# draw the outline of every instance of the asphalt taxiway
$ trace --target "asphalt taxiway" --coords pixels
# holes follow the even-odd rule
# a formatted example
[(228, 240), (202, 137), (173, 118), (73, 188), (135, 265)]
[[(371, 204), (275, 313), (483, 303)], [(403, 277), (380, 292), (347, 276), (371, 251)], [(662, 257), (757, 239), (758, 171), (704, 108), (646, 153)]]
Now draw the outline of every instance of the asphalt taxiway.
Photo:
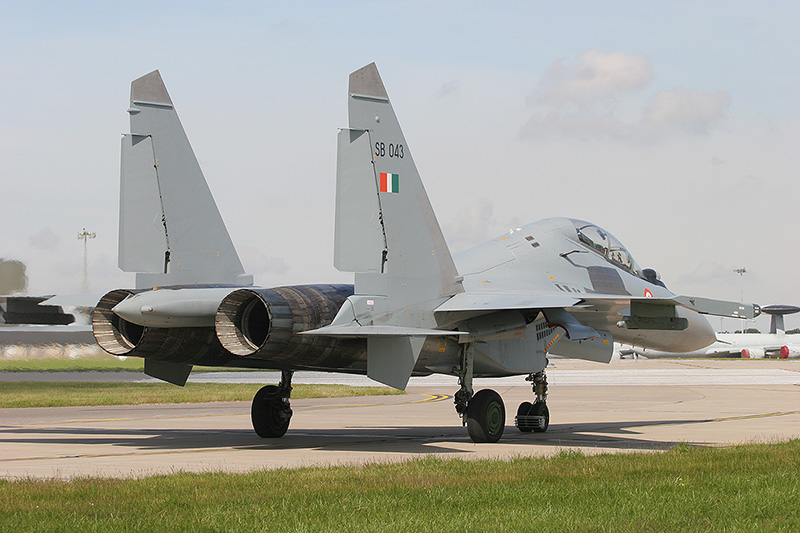
[[(478, 381), (478, 388), (491, 386), (505, 398), (508, 422), (502, 440), (495, 444), (473, 444), (454, 411), (452, 395), (456, 390), (447, 377), (415, 378), (406, 396), (394, 396), (292, 401), (294, 416), (288, 434), (280, 439), (259, 439), (250, 427), (249, 402), (138, 406), (0, 409), (0, 476), (8, 479), (87, 476), (131, 477), (182, 471), (249, 471), (257, 469), (404, 460), (429, 454), (447, 457), (475, 458), (554, 454), (564, 449), (582, 449), (585, 453), (663, 450), (680, 442), (711, 446), (800, 438), (800, 361), (683, 361), (643, 360), (621, 361), (608, 366), (576, 361), (559, 361), (549, 370), (551, 426), (545, 434), (522, 434), (512, 424), (518, 403), (531, 400), (530, 386), (520, 377)], [(232, 380), (250, 379), (249, 373), (227, 373)]]

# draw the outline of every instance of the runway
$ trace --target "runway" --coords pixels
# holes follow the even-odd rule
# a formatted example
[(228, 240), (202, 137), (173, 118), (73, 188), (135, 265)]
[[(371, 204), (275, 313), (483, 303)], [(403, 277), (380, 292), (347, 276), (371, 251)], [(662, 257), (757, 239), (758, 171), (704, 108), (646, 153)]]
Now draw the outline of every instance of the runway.
[(417, 379), (404, 396), (292, 401), (294, 416), (288, 433), (283, 439), (262, 440), (251, 431), (248, 402), (179, 405), (0, 409), (0, 476), (8, 479), (87, 476), (131, 477), (182, 471), (218, 471), (239, 472), (268, 468), (347, 464), (404, 460), (429, 454), (445, 457), (475, 458), (554, 454), (569, 447), (587, 452), (662, 450), (681, 442), (712, 446), (800, 438), (800, 361), (623, 361), (607, 366), (574, 361), (560, 361), (549, 371), (551, 426), (545, 434), (521, 434), (512, 424), (518, 403), (531, 399), (530, 387), (520, 377), (486, 381), (506, 400), (507, 424), (502, 440), (496, 444), (473, 444), (455, 413), (452, 400), (455, 387), (434, 381), (420, 385)]

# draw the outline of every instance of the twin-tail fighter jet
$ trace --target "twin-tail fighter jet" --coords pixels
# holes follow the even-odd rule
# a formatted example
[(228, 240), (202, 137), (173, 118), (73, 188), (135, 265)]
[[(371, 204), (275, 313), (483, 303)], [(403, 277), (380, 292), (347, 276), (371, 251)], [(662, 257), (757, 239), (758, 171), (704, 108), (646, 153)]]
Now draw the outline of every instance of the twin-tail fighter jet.
[(520, 404), (514, 423), (521, 432), (542, 432), (548, 429), (546, 365), (548, 353), (608, 363), (615, 341), (677, 352), (700, 348), (714, 342), (714, 332), (702, 314), (752, 318), (758, 306), (673, 295), (652, 270), (642, 270), (622, 244), (606, 231), (585, 221), (557, 217), (532, 223), (454, 256), (450, 253), (375, 64), (351, 73), (348, 93), (349, 127), (339, 132), (338, 145), (334, 264), (340, 271), (355, 272), (355, 285), (324, 284), (261, 288), (245, 273), (158, 71), (132, 82), (130, 108), (131, 132), (122, 139), (119, 266), (136, 274), (136, 288), (113, 290), (100, 299), (93, 317), (93, 330), (99, 345), (112, 354), (144, 357), (147, 374), (182, 386), (194, 365), (281, 369), (281, 383), (262, 388), (254, 398), (251, 412), (254, 429), (261, 437), (280, 437), (287, 431), (292, 413), (289, 403), (293, 371), (310, 370), (364, 374), (381, 383), (404, 390), (411, 375), (447, 374), (458, 376), (461, 388), (454, 395), (456, 409), (474, 442), (497, 442), (504, 430), (506, 419), (504, 400), (492, 389), (473, 391), (473, 377), (526, 375), (532, 383), (533, 401)]

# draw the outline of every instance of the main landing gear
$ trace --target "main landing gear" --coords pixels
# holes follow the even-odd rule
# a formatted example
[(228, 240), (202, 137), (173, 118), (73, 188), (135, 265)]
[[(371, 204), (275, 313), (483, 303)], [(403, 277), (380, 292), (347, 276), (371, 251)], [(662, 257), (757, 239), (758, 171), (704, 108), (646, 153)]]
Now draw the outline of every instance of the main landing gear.
[[(454, 395), (456, 410), (467, 427), (470, 438), (477, 443), (490, 443), (497, 442), (503, 434), (506, 417), (504, 402), (498, 393), (490, 389), (481, 390), (472, 394), (474, 347), (472, 343), (465, 343), (462, 348), (460, 366), (455, 370), (459, 378), (460, 390)], [(519, 406), (515, 420), (515, 426), (522, 432), (543, 432), (548, 429), (550, 417), (546, 403), (547, 395), (547, 383), (545, 369), (527, 376), (526, 380), (532, 382), (532, 387), (536, 398), (534, 403), (524, 402)]]
[(536, 398), (533, 404), (529, 402), (524, 402), (519, 406), (515, 420), (516, 427), (522, 432), (544, 432), (548, 429), (550, 417), (548, 408), (546, 404), (547, 394), (547, 383), (545, 371), (544, 369), (536, 373), (530, 374), (525, 380), (531, 381), (534, 394)]
[(455, 402), (456, 410), (462, 418), (463, 422), (467, 427), (470, 438), (477, 443), (490, 443), (497, 442), (503, 434), (506, 419), (504, 403), (500, 395), (493, 390), (485, 389), (474, 394), (472, 389), (474, 348), (473, 343), (465, 343), (462, 348), (461, 363), (457, 371), (461, 388), (455, 395)]
[(283, 370), (280, 384), (263, 386), (256, 394), (253, 400), (251, 408), (251, 418), (254, 430), (261, 438), (278, 438), (283, 436), (288, 429), (292, 413), (289, 402), (292, 388), (291, 383), (293, 371)]

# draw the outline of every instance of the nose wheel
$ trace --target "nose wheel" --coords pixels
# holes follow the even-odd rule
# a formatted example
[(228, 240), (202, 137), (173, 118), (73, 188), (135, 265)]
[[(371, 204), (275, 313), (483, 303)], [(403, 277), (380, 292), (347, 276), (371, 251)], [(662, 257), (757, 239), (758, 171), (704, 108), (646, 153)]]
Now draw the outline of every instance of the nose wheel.
[(530, 375), (525, 379), (532, 382), (533, 391), (536, 397), (535, 402), (524, 402), (519, 406), (515, 420), (515, 426), (522, 432), (544, 432), (548, 430), (550, 419), (549, 410), (546, 403), (547, 395), (547, 383), (545, 371), (541, 371)]
[(515, 426), (522, 432), (545, 432), (549, 426), (549, 409), (545, 403), (536, 403), (524, 402), (519, 406), (515, 420)]

